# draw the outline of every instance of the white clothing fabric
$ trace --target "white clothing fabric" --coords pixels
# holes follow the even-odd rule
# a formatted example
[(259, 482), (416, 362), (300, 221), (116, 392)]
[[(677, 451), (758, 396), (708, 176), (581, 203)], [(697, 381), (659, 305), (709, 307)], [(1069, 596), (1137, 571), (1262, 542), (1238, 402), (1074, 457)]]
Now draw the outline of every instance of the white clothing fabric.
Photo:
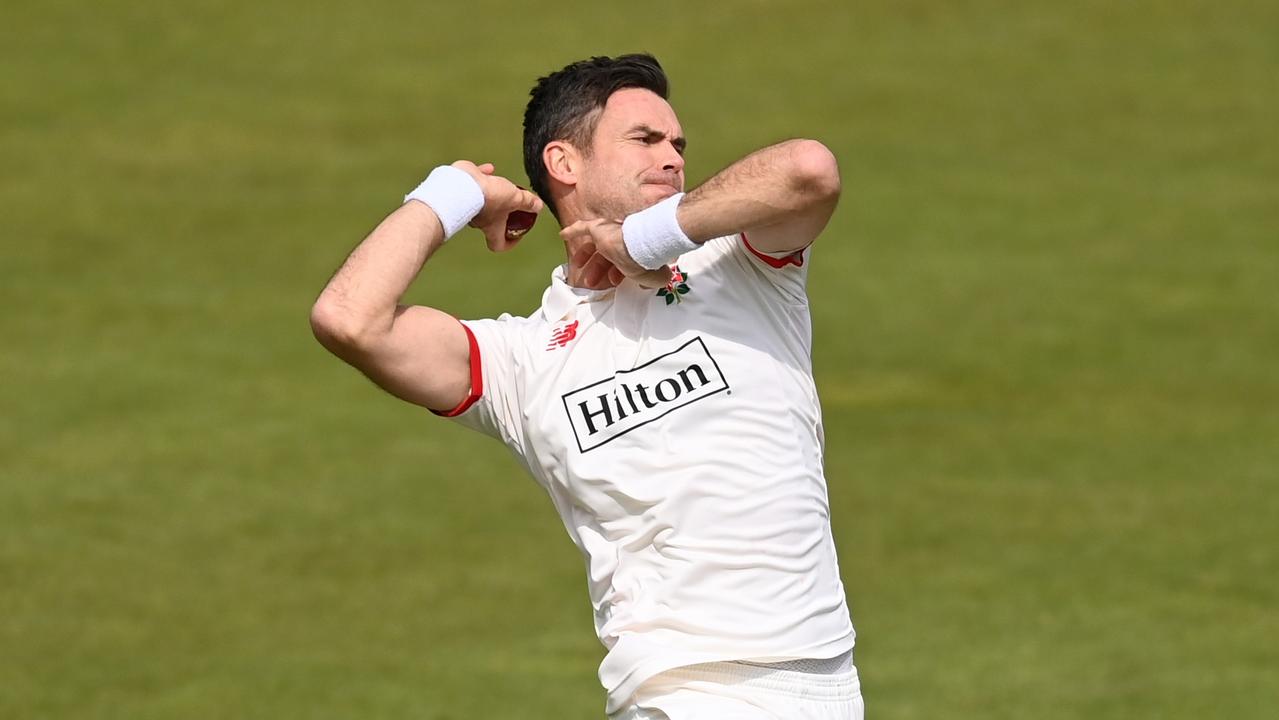
[(855, 639), (837, 566), (824, 474), (821, 414), (811, 371), (811, 329), (805, 288), (809, 250), (778, 258), (754, 251), (744, 234), (714, 239), (677, 259), (678, 277), (664, 290), (645, 289), (630, 281), (608, 291), (574, 291), (557, 268), (539, 310), (529, 316), (463, 322), (471, 340), (472, 396), (447, 416), (502, 441), (549, 494), (568, 533), (585, 557), (597, 633), (608, 651), (599, 676), (609, 695), (607, 710), (614, 713), (648, 679), (672, 668), (725, 660), (776, 660), (835, 657), (852, 649)]
[(834, 673), (818, 674), (784, 670), (734, 662), (719, 662), (672, 669), (651, 678), (640, 686), (624, 707), (610, 716), (610, 720), (864, 720), (864, 708), (857, 669), (850, 664)]

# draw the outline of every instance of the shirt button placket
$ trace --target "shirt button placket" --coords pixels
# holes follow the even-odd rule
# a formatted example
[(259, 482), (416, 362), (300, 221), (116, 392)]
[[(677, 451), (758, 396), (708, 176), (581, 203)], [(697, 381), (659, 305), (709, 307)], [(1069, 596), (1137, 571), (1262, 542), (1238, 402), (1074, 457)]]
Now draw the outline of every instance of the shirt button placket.
[(615, 297), (616, 309), (616, 325), (613, 330), (613, 341), (612, 345), (614, 368), (619, 371), (632, 369), (636, 362), (636, 355), (640, 346), (640, 334), (643, 323), (644, 306), (642, 300), (644, 289), (633, 283), (627, 282), (619, 287)]

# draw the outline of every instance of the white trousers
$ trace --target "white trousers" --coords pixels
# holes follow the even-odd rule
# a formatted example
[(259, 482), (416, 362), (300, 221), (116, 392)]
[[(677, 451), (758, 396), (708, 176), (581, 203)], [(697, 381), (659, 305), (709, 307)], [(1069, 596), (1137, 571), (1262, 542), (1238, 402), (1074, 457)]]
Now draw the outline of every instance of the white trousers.
[(722, 662), (703, 664), (674, 669), (655, 676), (640, 686), (627, 706), (610, 716), (610, 720), (864, 720), (864, 709), (856, 666), (845, 672), (828, 675), (791, 671), (738, 663)]

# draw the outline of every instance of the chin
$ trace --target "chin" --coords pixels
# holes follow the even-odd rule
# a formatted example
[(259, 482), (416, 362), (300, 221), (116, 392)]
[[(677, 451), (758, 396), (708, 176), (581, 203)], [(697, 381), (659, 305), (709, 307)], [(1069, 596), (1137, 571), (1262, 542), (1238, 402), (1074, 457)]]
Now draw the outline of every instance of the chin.
[(646, 206), (650, 206), (667, 198), (678, 193), (680, 191), (669, 185), (663, 184), (648, 184), (644, 186), (643, 196), (646, 202)]
[(672, 186), (663, 184), (642, 184), (635, 193), (624, 198), (620, 197), (612, 198), (592, 206), (596, 209), (595, 217), (606, 217), (620, 220), (631, 214), (648, 208), (678, 192)]

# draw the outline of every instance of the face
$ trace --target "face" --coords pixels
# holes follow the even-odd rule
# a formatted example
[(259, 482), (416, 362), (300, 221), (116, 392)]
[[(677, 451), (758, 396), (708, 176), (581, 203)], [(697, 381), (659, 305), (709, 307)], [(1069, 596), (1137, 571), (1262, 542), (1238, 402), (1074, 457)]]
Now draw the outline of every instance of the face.
[(595, 132), (590, 157), (581, 157), (582, 167), (577, 188), (585, 209), (596, 216), (620, 220), (627, 215), (650, 206), (665, 198), (682, 191), (684, 186), (684, 137), (677, 118), (669, 103), (651, 91), (628, 87), (611, 95), (601, 113)]

